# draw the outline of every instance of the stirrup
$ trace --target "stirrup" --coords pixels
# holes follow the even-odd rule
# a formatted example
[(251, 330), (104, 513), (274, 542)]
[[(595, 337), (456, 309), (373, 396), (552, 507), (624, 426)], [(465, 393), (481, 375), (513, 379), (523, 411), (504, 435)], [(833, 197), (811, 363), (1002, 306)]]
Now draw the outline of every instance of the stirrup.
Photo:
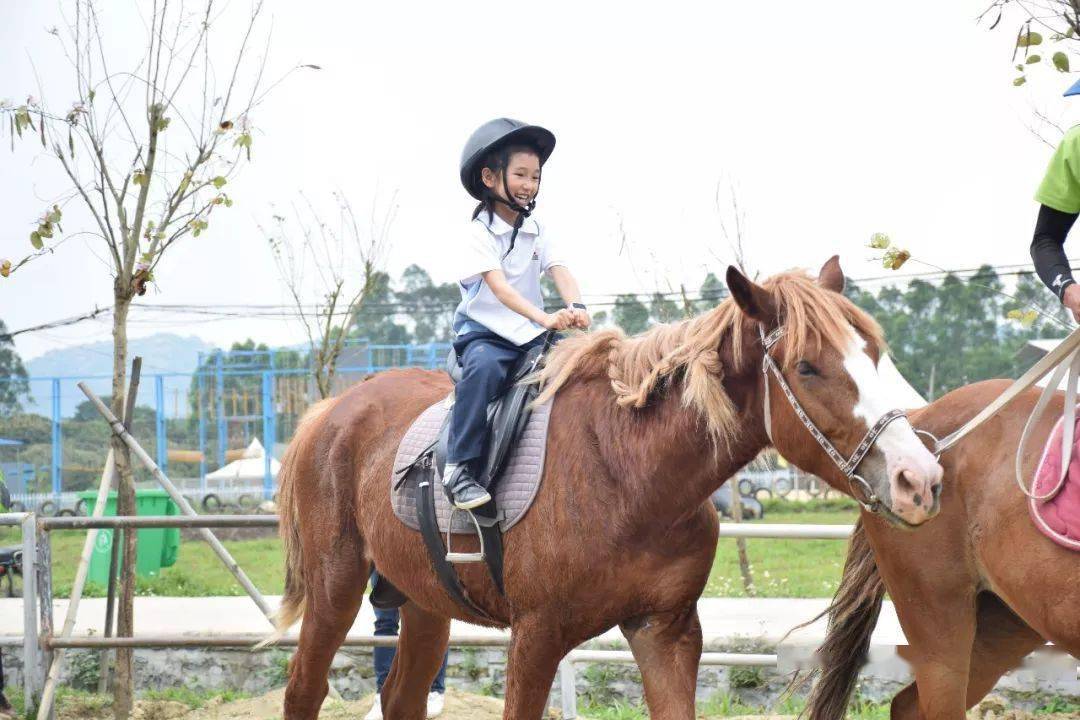
[[(455, 563), (469, 563), (482, 562), (485, 560), (484, 541), (480, 526), (472, 511), (459, 509), (451, 504), (451, 511), (447, 526), (446, 543), (447, 552), (445, 558), (448, 562)], [(451, 536), (452, 534), (454, 515), (459, 512), (466, 513), (471, 520), (475, 528), (477, 537), (480, 543), (480, 551), (476, 553), (453, 552), (451, 549)]]

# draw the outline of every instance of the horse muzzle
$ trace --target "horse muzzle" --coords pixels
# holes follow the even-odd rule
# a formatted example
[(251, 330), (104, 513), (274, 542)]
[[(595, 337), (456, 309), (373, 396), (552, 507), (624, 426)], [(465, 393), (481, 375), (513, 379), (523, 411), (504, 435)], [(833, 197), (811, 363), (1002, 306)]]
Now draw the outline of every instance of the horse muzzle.
[(936, 462), (920, 462), (912, 458), (902, 458), (889, 471), (889, 496), (888, 510), (907, 524), (913, 526), (921, 525), (936, 516), (940, 510), (940, 501), (942, 486), (943, 468)]

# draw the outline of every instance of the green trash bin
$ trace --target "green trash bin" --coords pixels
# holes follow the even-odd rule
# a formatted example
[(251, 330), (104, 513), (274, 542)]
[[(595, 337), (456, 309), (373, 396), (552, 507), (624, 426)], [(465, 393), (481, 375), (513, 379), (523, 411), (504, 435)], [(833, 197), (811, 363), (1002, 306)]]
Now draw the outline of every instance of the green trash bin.
[[(137, 531), (137, 551), (136, 574), (147, 578), (157, 576), (162, 568), (172, 566), (178, 558), (181, 531), (177, 528), (144, 528)], [(136, 490), (136, 514), (142, 516), (170, 516), (180, 514), (177, 505), (164, 490), (156, 489)], [(114, 534), (113, 529), (101, 529), (98, 534), (90, 564), (88, 579), (100, 585), (107, 585), (112, 543)], [(86, 501), (88, 515), (93, 513), (97, 495), (96, 490), (79, 493), (81, 498)], [(116, 492), (109, 492), (104, 515), (115, 516), (117, 497)]]

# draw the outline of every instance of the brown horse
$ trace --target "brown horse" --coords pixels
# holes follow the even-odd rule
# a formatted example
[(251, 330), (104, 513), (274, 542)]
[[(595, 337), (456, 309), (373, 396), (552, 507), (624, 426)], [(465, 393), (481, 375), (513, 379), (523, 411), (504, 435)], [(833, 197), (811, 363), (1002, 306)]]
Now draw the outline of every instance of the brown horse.
[[(900, 653), (911, 665), (916, 679), (892, 700), (892, 718), (961, 718), (992, 689), (1002, 675), (1047, 641), (1080, 659), (1080, 557), (1043, 536), (1030, 520), (1026, 498), (1015, 483), (1014, 460), (1023, 427), (1039, 395), (1032, 389), (940, 457), (946, 472), (940, 516), (915, 532), (902, 532), (864, 514), (850, 547), (842, 583), (830, 610), (830, 628), (819, 655), (824, 672), (811, 696), (808, 715), (815, 720), (842, 719), (886, 591), (890, 594), (909, 644)], [(1009, 383), (995, 380), (966, 386), (911, 415), (913, 424), (942, 436), (970, 419), (1002, 392)], [(1041, 452), (1034, 441), (1023, 459), (1028, 478), (1032, 477)], [(1046, 440), (1054, 420), (1049, 412), (1034, 436)], [(1060, 393), (1051, 409), (1060, 417), (1063, 405)]]
[[(483, 566), (463, 566), (458, 570), (468, 593), (486, 613), (512, 629), (506, 673), (505, 719), (541, 718), (559, 662), (573, 647), (617, 625), (625, 634), (643, 675), (646, 700), (653, 718), (691, 720), (702, 639), (696, 608), (714, 558), (718, 518), (706, 499), (734, 472), (754, 458), (769, 442), (764, 417), (763, 345), (760, 333), (783, 328), (784, 338), (772, 352), (811, 417), (841, 452), (851, 454), (882, 411), (883, 392), (875, 371), (880, 347), (879, 326), (840, 294), (844, 277), (835, 258), (825, 264), (817, 282), (802, 273), (783, 274), (758, 285), (729, 268), (730, 299), (695, 319), (659, 327), (631, 339), (611, 330), (566, 339), (552, 350), (541, 378), (544, 399), (554, 397), (542, 487), (530, 512), (505, 537), (505, 597), (499, 594)], [(298, 649), (291, 665), (283, 712), (288, 720), (315, 718), (327, 691), (327, 671), (361, 604), (371, 563), (406, 595), (398, 651), (382, 693), (384, 714), (394, 720), (423, 719), (426, 695), (447, 646), (451, 618), (484, 624), (453, 601), (439, 584), (420, 537), (393, 516), (389, 495), (393, 458), (403, 434), (420, 413), (452, 391), (444, 373), (405, 369), (384, 372), (313, 408), (298, 429), (284, 460), (281, 476), (282, 529), (287, 555), (286, 591), (279, 617), (279, 633), (303, 616)], [(934, 516), (941, 470), (904, 419), (887, 426), (859, 470), (892, 522), (915, 525)], [(782, 452), (809, 471), (820, 472), (831, 462), (824, 452), (807, 448), (808, 434), (778, 390), (772, 397), (772, 435)]]

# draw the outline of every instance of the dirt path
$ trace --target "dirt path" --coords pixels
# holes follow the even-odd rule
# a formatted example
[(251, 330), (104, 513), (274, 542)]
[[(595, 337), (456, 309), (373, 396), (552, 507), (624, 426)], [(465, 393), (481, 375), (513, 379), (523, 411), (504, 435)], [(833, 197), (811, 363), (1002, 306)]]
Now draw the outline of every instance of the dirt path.
[[(212, 703), (200, 709), (181, 716), (154, 716), (146, 715), (135, 720), (243, 720), (275, 720), (281, 717), (284, 689), (279, 689), (258, 697), (226, 703)], [(501, 720), (503, 703), (498, 699), (463, 693), (452, 689), (447, 689), (445, 709), (439, 720)], [(371, 707), (371, 697), (355, 702), (346, 702), (327, 700), (320, 713), (320, 720), (356, 720), (363, 717)]]
[[(194, 712), (182, 703), (170, 701), (138, 701), (132, 720), (280, 720), (283, 701), (284, 689), (279, 689), (258, 697), (228, 702), (214, 701)], [(499, 699), (465, 693), (451, 688), (447, 692), (445, 709), (439, 720), (502, 720), (503, 703)], [(969, 720), (1078, 720), (1080, 713), (1035, 714), (1008, 708), (999, 698), (992, 696), (968, 714)], [(320, 720), (357, 720), (366, 715), (373, 700), (369, 697), (355, 702), (327, 701), (321, 710)], [(59, 720), (112, 720), (111, 708), (99, 702), (90, 704), (73, 703), (60, 709)], [(791, 716), (757, 716), (727, 717), (722, 720), (794, 720)], [(718, 716), (699, 716), (701, 720), (719, 720)], [(559, 718), (557, 713), (550, 718)]]

